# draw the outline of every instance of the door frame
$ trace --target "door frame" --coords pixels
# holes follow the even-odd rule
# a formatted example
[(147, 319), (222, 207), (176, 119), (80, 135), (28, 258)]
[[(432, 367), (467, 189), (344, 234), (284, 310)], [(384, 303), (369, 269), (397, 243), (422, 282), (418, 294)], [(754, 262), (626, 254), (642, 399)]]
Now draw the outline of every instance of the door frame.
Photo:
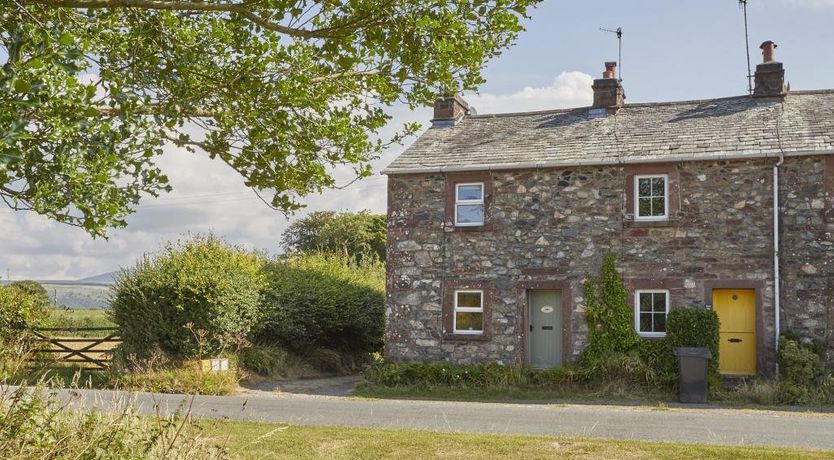
[[(772, 373), (775, 368), (775, 351), (767, 346), (769, 334), (765, 334), (764, 321), (765, 314), (764, 309), (764, 301), (763, 296), (766, 285), (765, 281), (761, 280), (711, 280), (709, 281), (704, 281), (704, 304), (714, 311), (713, 300), (713, 290), (722, 289), (754, 290), (755, 295), (756, 333), (756, 353), (757, 375), (765, 373)], [(766, 359), (772, 356), (774, 359)]]
[(572, 296), (570, 283), (566, 280), (559, 280), (555, 281), (529, 281), (517, 283), (518, 293), (518, 316), (521, 320), (521, 329), (518, 360), (519, 364), (528, 365), (530, 361), (529, 350), (529, 312), (530, 308), (529, 295), (530, 291), (538, 290), (559, 291), (561, 295), (562, 313), (562, 365), (569, 364), (572, 360)]

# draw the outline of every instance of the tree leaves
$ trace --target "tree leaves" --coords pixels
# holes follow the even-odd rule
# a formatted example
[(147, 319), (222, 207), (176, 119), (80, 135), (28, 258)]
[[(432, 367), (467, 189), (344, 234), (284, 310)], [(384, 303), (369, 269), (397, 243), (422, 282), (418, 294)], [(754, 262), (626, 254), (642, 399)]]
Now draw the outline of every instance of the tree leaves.
[(370, 164), (388, 146), (417, 131), (410, 126), (388, 139), (378, 139), (379, 130), (391, 119), (386, 109), (397, 102), (414, 107), (432, 102), (438, 94), (476, 88), (483, 81), (482, 66), (512, 43), (521, 28), (521, 21), (539, 0), (355, 0), (336, 2), (273, 0), (236, 3), (214, 0), (204, 2), (39, 0), (22, 3), (0, 0), (0, 58), (7, 56), (0, 78), (0, 158), (6, 172), (0, 172), (0, 196), (16, 208), (31, 209), (63, 222), (83, 227), (93, 235), (105, 235), (105, 228), (122, 225), (141, 197), (154, 196), (170, 188), (155, 163), (166, 142), (219, 159), (239, 173), (249, 187), (272, 194), (271, 206), (287, 213), (302, 206), (301, 197), (335, 185), (330, 171), (341, 165), (352, 165), (359, 177), (370, 174)]

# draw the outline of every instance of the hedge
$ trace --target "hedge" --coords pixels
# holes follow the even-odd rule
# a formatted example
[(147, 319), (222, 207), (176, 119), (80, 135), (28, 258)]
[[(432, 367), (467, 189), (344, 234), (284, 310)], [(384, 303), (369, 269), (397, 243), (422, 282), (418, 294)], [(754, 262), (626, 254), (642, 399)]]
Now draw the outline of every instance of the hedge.
[(344, 256), (322, 253), (310, 253), (270, 263), (265, 271), (269, 286), (266, 290), (262, 309), (263, 317), (255, 331), (254, 338), (256, 342), (280, 344), (291, 350), (303, 351), (312, 347), (332, 349), (342, 352), (371, 352), (381, 349), (384, 329), (385, 269), (382, 263), (371, 261), (357, 262)]
[(117, 278), (113, 292), (110, 316), (119, 328), (123, 342), (120, 348), (122, 354), (145, 358), (158, 349), (173, 359), (185, 359), (216, 354), (234, 340), (245, 338), (259, 318), (259, 308), (265, 283), (263, 271), (265, 260), (261, 255), (227, 243), (215, 236), (195, 236), (190, 241), (168, 244), (159, 255), (143, 257), (132, 269), (123, 271)]
[(48, 307), (37, 293), (30, 293), (26, 290), (10, 286), (0, 286), (0, 341), (8, 343), (18, 341), (28, 329), (45, 326), (49, 319), (50, 313)]

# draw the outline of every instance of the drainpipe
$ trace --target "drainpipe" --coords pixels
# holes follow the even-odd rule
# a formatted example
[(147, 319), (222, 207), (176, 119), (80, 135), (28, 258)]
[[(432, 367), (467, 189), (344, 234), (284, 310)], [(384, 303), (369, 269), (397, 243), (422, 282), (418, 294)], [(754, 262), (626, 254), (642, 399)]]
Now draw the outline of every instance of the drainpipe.
[[(778, 162), (773, 166), (773, 246), (774, 264), (773, 268), (774, 274), (774, 289), (775, 339), (775, 350), (778, 351), (780, 336), (780, 264), (779, 219), (779, 169), (784, 161), (784, 155), (780, 153)], [(778, 363), (776, 363), (776, 369), (778, 373)]]

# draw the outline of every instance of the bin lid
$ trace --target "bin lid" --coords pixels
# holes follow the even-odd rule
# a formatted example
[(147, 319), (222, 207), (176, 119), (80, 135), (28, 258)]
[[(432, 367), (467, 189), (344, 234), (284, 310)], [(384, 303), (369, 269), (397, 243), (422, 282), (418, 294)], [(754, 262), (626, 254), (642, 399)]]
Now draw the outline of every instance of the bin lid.
[(704, 347), (679, 347), (674, 349), (675, 355), (679, 357), (697, 357), (707, 359), (711, 359), (712, 355), (709, 349)]

